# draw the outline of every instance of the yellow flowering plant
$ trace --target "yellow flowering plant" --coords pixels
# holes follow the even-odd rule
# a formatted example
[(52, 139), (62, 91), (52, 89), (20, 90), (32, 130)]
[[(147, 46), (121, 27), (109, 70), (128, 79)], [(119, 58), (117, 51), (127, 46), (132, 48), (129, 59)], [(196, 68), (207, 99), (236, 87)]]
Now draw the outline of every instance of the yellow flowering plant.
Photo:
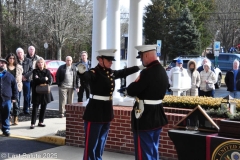
[(236, 103), (236, 107), (237, 113), (234, 115), (233, 115), (229, 112), (228, 108), (222, 109), (221, 108), (221, 103), (223, 100), (223, 98), (202, 97), (194, 96), (178, 96), (166, 95), (163, 100), (163, 106), (167, 107), (182, 108), (193, 109), (198, 105), (200, 105), (207, 113), (208, 114), (213, 117), (222, 117), (237, 120), (239, 119), (240, 121), (240, 100), (238, 99), (236, 99), (232, 100)]

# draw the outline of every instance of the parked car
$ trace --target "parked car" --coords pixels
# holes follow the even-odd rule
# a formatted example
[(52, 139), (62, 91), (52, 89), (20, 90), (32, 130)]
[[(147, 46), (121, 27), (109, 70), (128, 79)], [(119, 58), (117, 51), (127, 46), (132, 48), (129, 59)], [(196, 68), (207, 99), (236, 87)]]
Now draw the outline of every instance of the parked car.
[(45, 60), (46, 64), (46, 68), (50, 71), (52, 78), (52, 83), (56, 83), (56, 73), (59, 67), (60, 66), (66, 63), (64, 61), (56, 60)]
[[(189, 60), (194, 60), (196, 62), (197, 68), (201, 66), (202, 64), (203, 59), (207, 57), (195, 56), (182, 56), (178, 57), (172, 60), (172, 61), (168, 66), (166, 69), (167, 75), (168, 73), (171, 69), (172, 68), (176, 66), (176, 61), (179, 57), (180, 58), (183, 60), (183, 68), (186, 68), (187, 70), (187, 64)], [(215, 88), (220, 88), (221, 86), (222, 73), (221, 69), (217, 68), (219, 67), (214, 67), (214, 65), (212, 62), (211, 65), (212, 67), (213, 65), (214, 69), (216, 75), (217, 81), (215, 84)]]
[[(218, 61), (217, 62), (217, 66), (223, 71), (228, 71), (232, 69), (233, 66), (233, 62), (236, 58), (239, 62), (240, 60), (240, 54), (230, 53), (219, 53)], [(211, 62), (215, 64), (215, 59), (214, 54), (207, 54), (207, 56), (211, 61)]]

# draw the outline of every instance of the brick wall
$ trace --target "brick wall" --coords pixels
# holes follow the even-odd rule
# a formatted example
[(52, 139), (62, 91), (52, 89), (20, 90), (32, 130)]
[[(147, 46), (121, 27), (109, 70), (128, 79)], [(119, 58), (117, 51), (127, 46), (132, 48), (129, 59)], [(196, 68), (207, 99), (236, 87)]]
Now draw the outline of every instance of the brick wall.
[[(105, 150), (130, 154), (134, 154), (134, 149), (133, 136), (131, 131), (131, 127), (130, 118), (132, 107), (114, 106), (114, 112), (115, 118), (111, 123), (107, 141), (105, 148)], [(80, 147), (84, 147), (84, 132), (82, 116), (85, 109), (86, 108), (79, 103), (75, 103), (77, 104), (66, 105), (66, 145)], [(160, 152), (162, 158), (168, 160), (177, 160), (177, 154), (173, 143), (168, 136), (168, 130), (173, 129), (173, 126), (189, 113), (192, 109), (183, 109), (167, 107), (163, 107), (168, 118), (169, 124), (164, 127), (161, 133), (160, 142), (159, 152)]]

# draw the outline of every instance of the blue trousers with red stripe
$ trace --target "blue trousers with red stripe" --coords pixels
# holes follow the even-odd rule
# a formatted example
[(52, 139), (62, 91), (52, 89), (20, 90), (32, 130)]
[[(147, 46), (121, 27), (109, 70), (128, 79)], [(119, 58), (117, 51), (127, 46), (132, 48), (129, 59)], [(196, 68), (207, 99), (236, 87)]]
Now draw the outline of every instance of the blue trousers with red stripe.
[(133, 133), (134, 137), (135, 155), (135, 160), (159, 160), (159, 153), (158, 151), (160, 134), (162, 129), (161, 128), (159, 129), (148, 131), (141, 131), (135, 132)]
[(85, 146), (83, 160), (102, 160), (102, 156), (107, 138), (110, 126), (110, 123), (96, 123), (84, 121), (85, 137)]

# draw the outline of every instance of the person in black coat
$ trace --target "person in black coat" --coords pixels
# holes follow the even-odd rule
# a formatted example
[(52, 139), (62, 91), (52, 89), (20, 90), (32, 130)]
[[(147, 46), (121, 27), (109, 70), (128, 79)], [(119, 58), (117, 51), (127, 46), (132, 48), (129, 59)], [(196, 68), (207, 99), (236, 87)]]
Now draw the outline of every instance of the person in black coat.
[[(110, 122), (114, 119), (113, 110), (113, 105), (112, 98), (115, 86), (115, 79), (121, 78), (129, 75), (139, 71), (140, 67), (136, 66), (131, 67), (120, 70), (111, 70), (112, 61), (115, 61), (113, 54), (116, 50), (114, 49), (107, 49), (98, 51), (99, 55), (97, 58), (99, 63), (95, 68), (93, 68), (85, 72), (78, 64), (78, 69), (79, 73), (84, 74), (84, 79), (89, 82), (90, 88), (90, 98), (83, 116), (84, 121), (85, 137), (85, 146), (84, 155), (83, 159), (89, 159), (93, 160), (97, 159), (101, 160), (110, 126)], [(85, 67), (84, 65), (81, 66)]]
[(135, 159), (137, 160), (141, 159), (146, 160), (156, 160), (160, 159), (158, 150), (159, 144), (159, 140), (162, 127), (169, 123), (163, 109), (162, 101), (164, 98), (166, 91), (168, 87), (168, 77), (165, 70), (159, 62), (157, 58), (156, 51), (156, 45), (142, 45), (134, 47), (139, 51), (137, 58), (141, 58), (143, 64), (146, 68), (141, 71), (139, 77), (126, 88), (124, 89), (120, 89), (120, 93), (123, 93), (136, 98), (137, 101), (135, 103), (131, 115), (131, 121), (134, 138), (135, 152)]
[[(18, 63), (22, 66), (23, 70), (22, 76), (23, 90), (23, 98), (24, 96), (23, 105), (23, 113), (27, 115), (30, 115), (29, 111), (30, 105), (30, 84), (32, 72), (33, 70), (32, 65), (32, 61), (26, 57), (24, 56), (24, 52), (22, 48), (18, 48), (16, 51), (17, 56), (18, 60)], [(19, 92), (19, 96), (18, 100), (19, 100), (18, 104), (20, 107), (21, 92)]]
[(229, 95), (233, 97), (234, 98), (238, 98), (239, 100), (240, 96), (240, 75), (239, 62), (238, 60), (234, 60), (233, 65), (233, 69), (228, 71), (226, 74), (225, 79), (224, 78), (225, 82), (225, 83), (227, 87), (227, 91), (229, 91)]
[(30, 129), (34, 129), (36, 121), (38, 108), (40, 104), (41, 106), (39, 117), (39, 121), (38, 126), (41, 127), (45, 127), (45, 124), (43, 124), (44, 120), (45, 113), (47, 104), (54, 100), (51, 92), (44, 94), (40, 94), (36, 92), (36, 86), (40, 85), (41, 84), (46, 84), (51, 85), (51, 75), (49, 70), (47, 68), (46, 70), (46, 65), (44, 60), (43, 58), (39, 58), (36, 62), (36, 69), (33, 70), (33, 77), (32, 96), (32, 101), (33, 107), (32, 112), (32, 116)]
[[(84, 79), (81, 74), (80, 75), (78, 71), (77, 73), (77, 77), (78, 75), (80, 79), (80, 86), (79, 91), (77, 95), (78, 95), (78, 102), (83, 102), (83, 99), (84, 89), (86, 93), (86, 100), (89, 99), (90, 91), (88, 82), (84, 80)], [(91, 67), (91, 62), (87, 59), (88, 57), (88, 53), (86, 51), (82, 51), (81, 54), (81, 58), (80, 62), (79, 62), (75, 65), (76, 67), (80, 64), (81, 64), (85, 65), (87, 72)]]
[(66, 64), (60, 66), (57, 71), (56, 76), (56, 82), (58, 86), (59, 90), (59, 111), (60, 115), (59, 115), (62, 119), (65, 115), (65, 105), (67, 104), (71, 104), (73, 103), (74, 91), (79, 92), (79, 87), (80, 83), (79, 76), (77, 76), (77, 73), (76, 66), (72, 64), (72, 58), (71, 56), (67, 56), (65, 62), (66, 60)]

